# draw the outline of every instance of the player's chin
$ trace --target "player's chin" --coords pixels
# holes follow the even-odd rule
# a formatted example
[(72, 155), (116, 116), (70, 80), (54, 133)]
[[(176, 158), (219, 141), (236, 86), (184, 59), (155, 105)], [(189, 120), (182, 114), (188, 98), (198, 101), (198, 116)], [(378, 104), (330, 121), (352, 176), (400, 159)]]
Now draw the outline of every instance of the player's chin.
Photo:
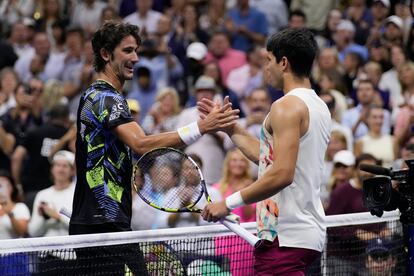
[(127, 80), (131, 80), (133, 77), (133, 68), (125, 67), (124, 72), (124, 78)]

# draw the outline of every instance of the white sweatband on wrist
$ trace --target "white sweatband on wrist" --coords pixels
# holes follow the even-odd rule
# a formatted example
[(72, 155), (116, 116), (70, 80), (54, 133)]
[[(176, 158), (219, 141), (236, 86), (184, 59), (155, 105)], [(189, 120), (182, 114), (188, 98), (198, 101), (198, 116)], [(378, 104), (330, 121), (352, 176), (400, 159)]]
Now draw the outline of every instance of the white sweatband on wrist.
[(202, 136), (199, 129), (198, 124), (196, 121), (178, 129), (177, 131), (181, 139), (186, 145), (190, 145), (200, 138)]
[(240, 191), (239, 191), (235, 193), (234, 193), (226, 198), (225, 202), (228, 209), (232, 210), (246, 205), (241, 195)]

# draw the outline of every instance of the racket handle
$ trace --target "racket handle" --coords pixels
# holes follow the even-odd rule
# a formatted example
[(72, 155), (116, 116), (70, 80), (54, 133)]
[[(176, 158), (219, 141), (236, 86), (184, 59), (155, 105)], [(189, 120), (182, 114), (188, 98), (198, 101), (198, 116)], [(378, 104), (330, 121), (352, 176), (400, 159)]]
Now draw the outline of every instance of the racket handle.
[(255, 246), (260, 240), (259, 238), (251, 233), (236, 222), (234, 222), (225, 218), (220, 221), (220, 222), (230, 230), (232, 231), (249, 243), (250, 245)]
[(71, 213), (67, 208), (63, 207), (59, 210), (59, 213), (65, 216), (70, 219), (71, 217)]

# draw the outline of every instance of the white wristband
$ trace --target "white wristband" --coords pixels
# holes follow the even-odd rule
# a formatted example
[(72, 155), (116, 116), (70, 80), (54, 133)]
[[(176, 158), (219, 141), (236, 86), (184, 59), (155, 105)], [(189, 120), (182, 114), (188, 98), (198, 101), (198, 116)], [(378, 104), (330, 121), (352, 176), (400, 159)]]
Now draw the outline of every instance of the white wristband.
[(196, 121), (178, 129), (177, 131), (179, 135), (183, 142), (187, 145), (189, 145), (193, 143), (197, 140), (202, 136), (199, 129), (198, 124)]
[(246, 205), (241, 195), (240, 191), (239, 191), (235, 193), (234, 193), (226, 198), (225, 202), (228, 209), (232, 210)]

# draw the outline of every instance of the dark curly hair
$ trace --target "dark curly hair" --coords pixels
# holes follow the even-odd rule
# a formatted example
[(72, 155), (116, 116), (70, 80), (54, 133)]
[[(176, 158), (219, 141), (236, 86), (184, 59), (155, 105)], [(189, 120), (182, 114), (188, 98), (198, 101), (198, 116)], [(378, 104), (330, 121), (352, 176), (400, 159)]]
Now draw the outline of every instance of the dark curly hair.
[(311, 31), (303, 28), (287, 28), (274, 34), (268, 39), (266, 47), (267, 51), (271, 52), (275, 57), (277, 62), (281, 61), (282, 57), (286, 57), (291, 67), (293, 74), (299, 77), (309, 77), (311, 72), (312, 67), (317, 51), (317, 44)]
[(112, 55), (114, 50), (120, 43), (124, 38), (130, 35), (134, 37), (138, 45), (142, 44), (141, 43), (141, 39), (139, 35), (139, 27), (131, 24), (117, 21), (106, 21), (94, 34), (92, 38), (92, 44), (94, 55), (94, 67), (97, 72), (103, 72), (106, 62), (102, 57), (100, 53), (101, 49), (105, 49)]

